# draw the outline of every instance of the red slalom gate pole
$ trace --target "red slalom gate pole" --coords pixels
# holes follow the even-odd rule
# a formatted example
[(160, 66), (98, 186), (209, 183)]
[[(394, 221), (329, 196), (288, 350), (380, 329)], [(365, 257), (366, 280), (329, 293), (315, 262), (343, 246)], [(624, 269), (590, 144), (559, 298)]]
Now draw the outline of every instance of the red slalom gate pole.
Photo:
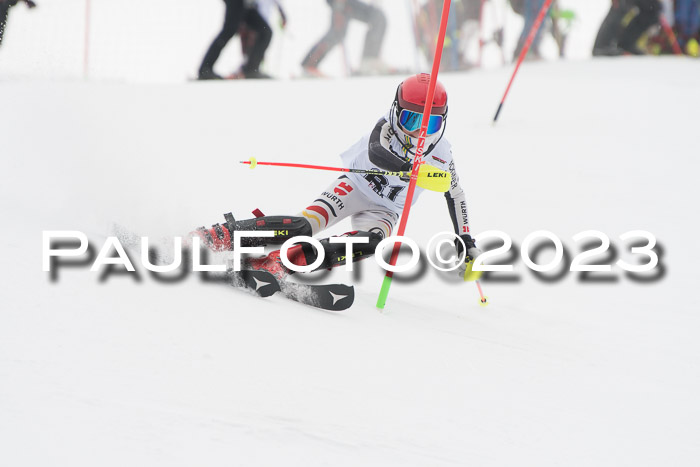
[[(408, 187), (407, 195), (399, 225), (397, 236), (403, 236), (405, 231), (420, 167), (423, 162), (423, 156), (428, 124), (432, 108), (432, 104), (441, 60), (451, 0), (444, 0), (441, 20), (428, 88), (416, 150), (411, 177)], [(382, 285), (376, 306), (380, 309), (384, 309), (393, 277), (393, 271), (387, 271)], [(393, 248), (389, 264), (394, 267), (397, 261), (401, 243), (396, 242)]]
[(660, 23), (673, 49), (675, 55), (684, 55), (682, 50), (675, 34), (672, 28), (669, 23), (666, 19), (662, 13), (659, 17)]
[(513, 82), (518, 71), (533, 42), (536, 35), (540, 28), (545, 16), (551, 5), (553, 0), (546, 0), (541, 9), (530, 31), (526, 41), (518, 59), (515, 69), (511, 77), (502, 99), (499, 105), (493, 121), (495, 125)]

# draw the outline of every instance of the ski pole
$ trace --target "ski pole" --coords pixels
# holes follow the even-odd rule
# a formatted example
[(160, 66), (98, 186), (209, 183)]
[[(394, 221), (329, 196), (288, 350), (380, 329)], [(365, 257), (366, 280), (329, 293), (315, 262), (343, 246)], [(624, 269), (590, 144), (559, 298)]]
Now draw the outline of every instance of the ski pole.
[(480, 282), (478, 281), (479, 280), (475, 281), (480, 297), (480, 306), (484, 306), (488, 305), (488, 297), (485, 296), (482, 289)]
[[(395, 172), (389, 171), (354, 169), (346, 168), (294, 163), (268, 162), (263, 162), (257, 161), (254, 157), (247, 161), (240, 161), (240, 163), (250, 165), (251, 169), (259, 165), (301, 168), (363, 174), (384, 175), (389, 176), (410, 177), (412, 172), (397, 171)], [(451, 183), (451, 174), (429, 165), (423, 164), (420, 168), (418, 173), (417, 182), (420, 187), (431, 191), (435, 191), (444, 193), (449, 190)]]
[(474, 263), (474, 259), (470, 259), (470, 260), (466, 262), (466, 267), (463, 276), (464, 282), (475, 282), (480, 296), (480, 306), (488, 306), (488, 298), (484, 295), (479, 279), (482, 275), (482, 271), (474, 271), (473, 268)]
[(499, 105), (493, 121), (495, 125), (516, 75), (522, 63), (530, 48), (548, 10), (553, 0), (545, 0), (545, 1), (530, 31), (519, 57), (514, 71), (511, 77), (501, 101)]

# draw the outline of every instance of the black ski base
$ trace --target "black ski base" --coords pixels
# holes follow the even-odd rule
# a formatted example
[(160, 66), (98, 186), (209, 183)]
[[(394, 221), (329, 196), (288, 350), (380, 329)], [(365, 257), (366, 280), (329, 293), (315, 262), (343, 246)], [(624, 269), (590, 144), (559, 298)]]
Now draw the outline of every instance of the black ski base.
[(244, 287), (255, 292), (261, 297), (268, 297), (278, 292), (287, 298), (306, 305), (321, 309), (333, 311), (341, 311), (350, 308), (354, 301), (354, 287), (342, 284), (311, 285), (295, 283), (285, 280), (279, 280), (270, 273), (262, 270), (243, 270), (238, 272), (228, 271), (233, 287)]

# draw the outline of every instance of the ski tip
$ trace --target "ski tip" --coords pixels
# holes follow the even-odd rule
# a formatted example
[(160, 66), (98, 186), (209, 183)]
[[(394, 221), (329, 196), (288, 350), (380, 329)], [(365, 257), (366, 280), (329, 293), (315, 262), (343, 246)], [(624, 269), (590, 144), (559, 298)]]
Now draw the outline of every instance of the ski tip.
[(325, 308), (332, 311), (341, 311), (346, 310), (350, 308), (354, 302), (354, 286), (343, 286), (336, 293), (330, 292), (333, 300), (329, 307)]
[[(280, 284), (274, 276), (267, 271), (257, 270), (244, 270), (237, 272), (231, 272), (232, 278), (238, 282), (239, 286), (243, 286), (255, 292), (261, 297), (268, 297), (281, 290)], [(236, 283), (232, 282), (232, 285), (236, 286)]]

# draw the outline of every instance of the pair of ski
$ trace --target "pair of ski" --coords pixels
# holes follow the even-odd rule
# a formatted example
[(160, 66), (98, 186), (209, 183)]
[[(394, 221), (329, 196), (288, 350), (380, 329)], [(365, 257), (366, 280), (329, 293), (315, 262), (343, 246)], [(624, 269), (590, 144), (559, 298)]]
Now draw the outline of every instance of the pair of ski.
[(349, 308), (354, 303), (354, 287), (342, 284), (309, 285), (296, 283), (283, 279), (278, 279), (268, 271), (262, 270), (243, 270), (235, 272), (229, 269), (228, 274), (232, 286), (245, 288), (254, 291), (259, 297), (269, 297), (278, 292), (284, 297), (303, 304), (317, 308), (333, 311), (341, 311)]
[[(268, 297), (279, 292), (282, 296), (306, 305), (330, 311), (341, 311), (349, 308), (354, 303), (354, 287), (342, 284), (310, 285), (295, 283), (283, 278), (279, 280), (269, 272), (264, 270), (243, 270), (236, 273), (230, 268), (227, 273), (229, 283), (235, 287), (246, 288), (251, 290), (261, 297)], [(122, 245), (139, 255), (141, 250), (140, 237), (125, 227), (115, 223), (111, 229), (110, 235), (116, 236)], [(156, 255), (155, 264), (170, 264), (173, 259), (162, 253)]]

